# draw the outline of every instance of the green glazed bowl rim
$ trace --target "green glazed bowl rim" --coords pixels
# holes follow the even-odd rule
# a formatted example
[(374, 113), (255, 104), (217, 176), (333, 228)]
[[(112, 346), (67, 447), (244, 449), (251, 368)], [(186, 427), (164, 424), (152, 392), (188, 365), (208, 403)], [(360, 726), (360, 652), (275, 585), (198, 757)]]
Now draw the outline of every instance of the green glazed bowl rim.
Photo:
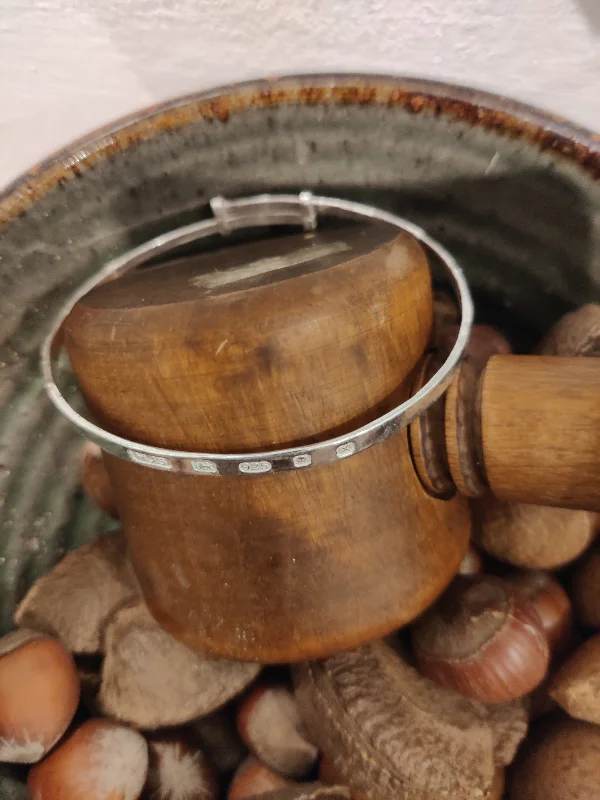
[(138, 143), (165, 131), (175, 131), (201, 119), (225, 123), (230, 116), (254, 108), (271, 109), (282, 106), (331, 104), (398, 107), (415, 114), (430, 112), (449, 121), (462, 121), (510, 138), (528, 141), (541, 151), (548, 151), (576, 164), (594, 180), (600, 179), (600, 135), (552, 113), (498, 94), (441, 81), (376, 73), (308, 73), (238, 82), (182, 96), (125, 115), (77, 139), (20, 175), (0, 192), (0, 226), (23, 213), (56, 185), (84, 174), (87, 168)]

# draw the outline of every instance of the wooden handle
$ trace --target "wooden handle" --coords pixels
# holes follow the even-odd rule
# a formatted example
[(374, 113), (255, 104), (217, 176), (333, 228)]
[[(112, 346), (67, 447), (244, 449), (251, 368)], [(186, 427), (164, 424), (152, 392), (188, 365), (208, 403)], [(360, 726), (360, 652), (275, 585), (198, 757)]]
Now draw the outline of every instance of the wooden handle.
[(492, 357), (481, 375), (477, 376), (467, 361), (448, 393), (446, 404), (445, 444), (451, 475), (458, 489), (469, 496), (479, 496), (489, 490), (500, 499), (577, 509), (600, 510), (600, 362), (593, 358), (502, 355)]

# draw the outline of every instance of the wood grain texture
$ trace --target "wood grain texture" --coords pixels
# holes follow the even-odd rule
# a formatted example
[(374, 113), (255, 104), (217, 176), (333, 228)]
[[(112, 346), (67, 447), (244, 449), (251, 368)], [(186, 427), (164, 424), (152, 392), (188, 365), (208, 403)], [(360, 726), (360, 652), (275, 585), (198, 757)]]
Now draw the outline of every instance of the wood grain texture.
[[(409, 436), (411, 452), (415, 469), (426, 491), (434, 497), (449, 499), (457, 492), (449, 468), (444, 431), (445, 419), (445, 398), (441, 398), (413, 421), (409, 427)], [(411, 395), (416, 394), (433, 376), (440, 367), (444, 360), (432, 351), (426, 355), (417, 369)]]
[[(92, 415), (112, 431), (152, 444), (209, 451), (248, 451), (307, 442), (354, 428), (407, 398), (412, 373), (430, 337), (432, 314), (430, 276), (425, 256), (415, 241), (384, 226), (350, 227), (235, 246), (165, 267), (153, 267), (99, 287), (79, 304), (65, 326), (65, 342)], [(190, 476), (160, 472), (106, 457), (140, 585), (152, 613), (167, 630), (189, 646), (232, 658), (265, 662), (292, 661), (344, 650), (382, 635), (412, 619), (442, 591), (456, 571), (467, 545), (471, 523), (464, 499), (444, 503), (427, 496), (414, 472), (405, 432), (353, 458), (301, 472), (237, 478)], [(290, 265), (288, 255), (313, 248), (322, 255)], [(322, 256), (334, 244), (337, 252)]]
[(600, 511), (600, 368), (597, 359), (583, 357), (571, 358), (536, 356), (496, 356), (491, 359), (484, 372), (481, 406), (482, 445), (486, 476), (492, 492), (496, 497), (529, 503)]
[(451, 476), (459, 492), (468, 497), (477, 497), (487, 492), (487, 486), (482, 464), (479, 393), (479, 371), (473, 363), (468, 359), (463, 362), (457, 375), (449, 387), (445, 399), (445, 444)]

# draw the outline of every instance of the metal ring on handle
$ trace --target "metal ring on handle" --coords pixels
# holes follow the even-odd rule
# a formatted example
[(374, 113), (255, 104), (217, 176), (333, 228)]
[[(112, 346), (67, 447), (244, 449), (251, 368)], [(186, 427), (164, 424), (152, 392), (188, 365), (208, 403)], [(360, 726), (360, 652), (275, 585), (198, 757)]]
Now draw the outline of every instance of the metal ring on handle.
[[(75, 292), (61, 310), (41, 349), (41, 364), (45, 388), (55, 407), (88, 438), (112, 455), (153, 469), (199, 475), (250, 475), (304, 469), (327, 464), (352, 456), (386, 439), (408, 424), (440, 398), (449, 384), (462, 359), (469, 339), (474, 313), (471, 295), (463, 272), (451, 254), (428, 234), (413, 223), (374, 207), (340, 199), (314, 196), (307, 191), (296, 195), (261, 195), (230, 201), (218, 197), (210, 201), (214, 217), (163, 234), (114, 259)], [(319, 213), (345, 218), (382, 221), (411, 234), (442, 261), (460, 304), (461, 321), (456, 341), (447, 359), (436, 373), (414, 396), (382, 416), (349, 433), (309, 445), (247, 454), (230, 454), (186, 452), (151, 446), (117, 436), (94, 424), (74, 410), (61, 393), (54, 379), (53, 365), (59, 353), (53, 353), (53, 343), (62, 324), (78, 301), (93, 288), (106, 279), (113, 278), (175, 247), (218, 233), (225, 235), (234, 230), (262, 226), (298, 224), (309, 230), (316, 228)]]

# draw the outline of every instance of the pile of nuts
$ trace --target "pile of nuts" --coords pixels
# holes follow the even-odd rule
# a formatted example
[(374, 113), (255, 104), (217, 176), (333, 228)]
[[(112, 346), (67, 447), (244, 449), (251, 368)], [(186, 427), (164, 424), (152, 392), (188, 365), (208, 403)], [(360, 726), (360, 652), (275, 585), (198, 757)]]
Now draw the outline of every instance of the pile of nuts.
[[(209, 658), (187, 649), (158, 626), (143, 603), (121, 531), (106, 534), (70, 553), (28, 591), (15, 614), (16, 629), (0, 640), (0, 761), (29, 765), (28, 786), (33, 800), (245, 800), (321, 800), (589, 800), (600, 798), (600, 631), (600, 558), (593, 544), (600, 526), (597, 514), (504, 502), (488, 498), (473, 502), (474, 538), (458, 575), (444, 595), (409, 627), (381, 641), (321, 661), (276, 668)], [(562, 319), (540, 345), (540, 352), (558, 355), (600, 354), (600, 306), (586, 306)], [(116, 519), (118, 513), (99, 449), (89, 443), (82, 454), (82, 484), (94, 502)], [(481, 369), (492, 354), (510, 352), (509, 342), (496, 329), (477, 324), (466, 356)], [(456, 321), (451, 302), (436, 297), (437, 345), (441, 350), (452, 344)]]

